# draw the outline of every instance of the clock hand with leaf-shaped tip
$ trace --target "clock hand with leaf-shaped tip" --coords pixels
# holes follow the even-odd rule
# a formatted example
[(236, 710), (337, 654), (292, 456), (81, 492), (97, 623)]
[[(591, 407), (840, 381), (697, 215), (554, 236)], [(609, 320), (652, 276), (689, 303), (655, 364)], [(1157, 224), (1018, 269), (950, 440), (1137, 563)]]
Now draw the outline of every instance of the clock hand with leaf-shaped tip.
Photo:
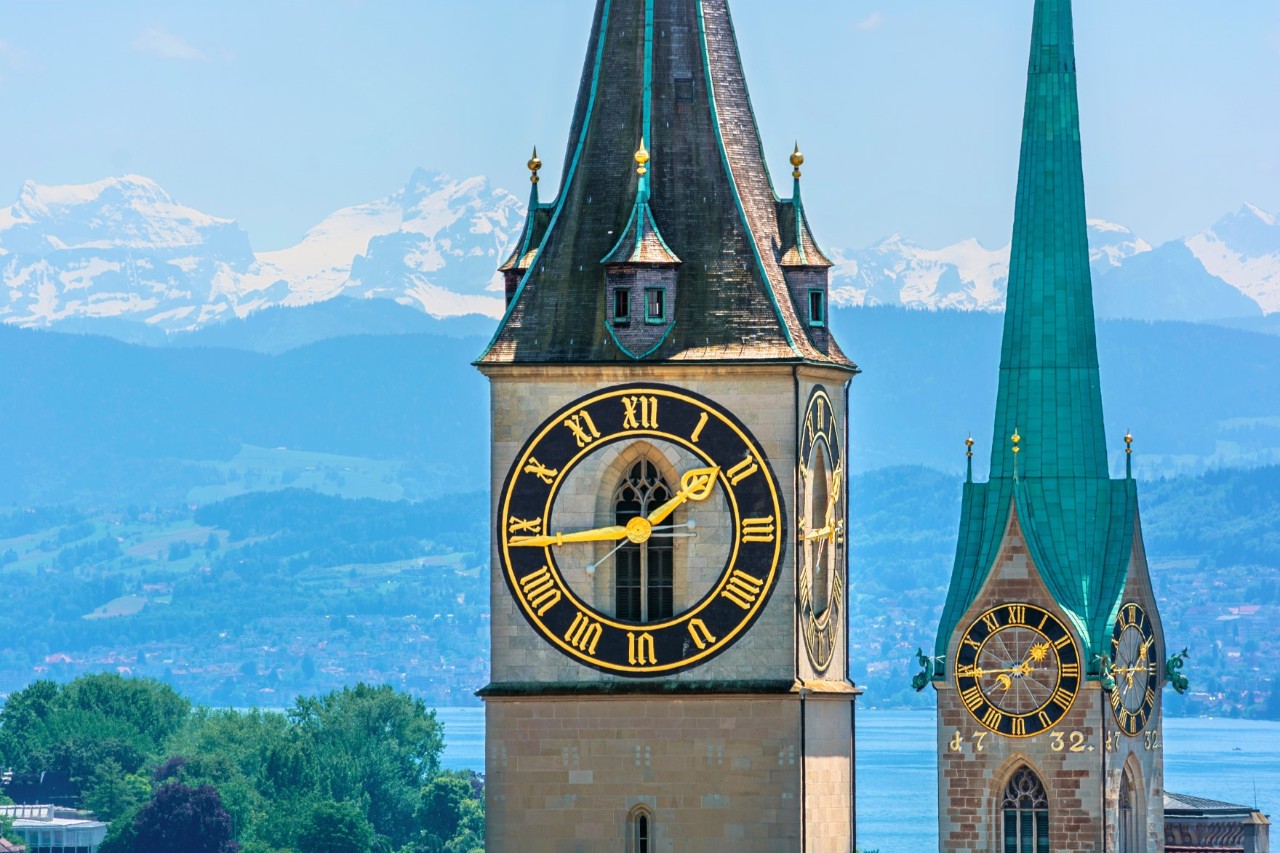
[(636, 544), (645, 543), (653, 534), (654, 528), (673, 513), (676, 509), (687, 501), (703, 501), (710, 495), (720, 469), (716, 467), (692, 469), (681, 477), (681, 487), (675, 496), (652, 511), (648, 516), (632, 518), (626, 525), (614, 525), (573, 532), (559, 532), (543, 535), (511, 537), (507, 545), (514, 547), (544, 547), (585, 542), (616, 542), (625, 538)]
[(835, 521), (834, 517), (838, 508), (841, 489), (841, 484), (843, 479), (841, 467), (837, 467), (834, 472), (832, 489), (829, 497), (825, 515), (826, 522), (825, 526), (817, 530), (807, 532), (801, 537), (803, 542), (818, 539), (834, 539), (837, 532), (842, 529), (843, 524)]

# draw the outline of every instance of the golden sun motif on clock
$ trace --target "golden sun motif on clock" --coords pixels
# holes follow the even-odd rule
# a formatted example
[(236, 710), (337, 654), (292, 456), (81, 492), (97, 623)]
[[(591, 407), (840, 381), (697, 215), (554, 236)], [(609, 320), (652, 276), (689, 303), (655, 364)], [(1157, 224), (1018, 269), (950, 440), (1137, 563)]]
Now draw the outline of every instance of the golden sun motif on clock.
[(1137, 603), (1129, 602), (1121, 607), (1113, 627), (1111, 676), (1116, 680), (1109, 696), (1113, 714), (1121, 731), (1132, 737), (1143, 731), (1152, 715), (1159, 687), (1158, 656), (1154, 627), (1145, 611)]
[(1082, 684), (1079, 651), (1067, 627), (1051, 613), (1031, 604), (1011, 603), (994, 607), (979, 616), (965, 629), (956, 655), (955, 682), (958, 695), (971, 716), (988, 730), (1010, 737), (1032, 737), (1055, 726), (1071, 708)]
[(819, 384), (811, 393), (800, 426), (797, 515), (797, 584), (800, 627), (810, 663), (821, 674), (831, 665), (839, 638), (844, 605), (845, 502), (843, 498), (844, 473), (842, 449), (842, 426), (827, 390)]
[[(712, 400), (680, 388), (650, 384), (620, 385), (581, 397), (545, 419), (517, 454), (498, 500), (497, 537), (501, 570), (522, 614), (543, 639), (569, 657), (600, 670), (635, 678), (680, 672), (720, 654), (745, 633), (760, 614), (775, 586), (787, 528), (776, 478), (759, 443), (737, 418)], [(601, 468), (615, 455), (629, 473), (622, 484), (596, 482), (581, 474)], [(581, 507), (592, 492), (619, 497), (619, 510), (583, 515)], [(616, 585), (644, 575), (642, 593), (629, 586), (601, 595), (595, 585), (611, 572)], [(696, 552), (698, 571), (689, 556)]]

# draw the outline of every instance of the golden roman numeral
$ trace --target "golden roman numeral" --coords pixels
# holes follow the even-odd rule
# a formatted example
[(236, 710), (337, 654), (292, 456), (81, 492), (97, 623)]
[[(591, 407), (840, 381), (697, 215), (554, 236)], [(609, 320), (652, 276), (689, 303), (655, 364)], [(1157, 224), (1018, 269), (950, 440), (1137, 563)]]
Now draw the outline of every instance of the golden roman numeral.
[(824, 398), (820, 397), (817, 400), (817, 428), (819, 432), (825, 431), (826, 409), (826, 402)]
[(965, 690), (961, 694), (962, 700), (968, 709), (973, 712), (984, 703), (984, 699), (979, 688), (976, 685)]
[(579, 612), (570, 627), (564, 635), (564, 639), (573, 647), (593, 656), (602, 633), (602, 625)]
[(1026, 616), (1026, 607), (1023, 605), (1008, 605), (1007, 609), (1008, 613), (1008, 623), (1011, 625), (1021, 625), (1025, 624)]
[(1155, 694), (1152, 688), (1148, 687), (1144, 695), (1144, 703), (1149, 707), (1153, 707), (1155, 700)]
[(573, 434), (579, 448), (586, 447), (601, 436), (590, 415), (585, 409), (567, 417), (563, 423)]
[(1136, 604), (1131, 603), (1126, 605), (1124, 609), (1126, 614), (1128, 627), (1136, 624), (1137, 620), (1137, 608)]
[(990, 729), (997, 730), (1003, 720), (1003, 714), (993, 707), (987, 709), (982, 719), (982, 724)]
[(689, 621), (688, 626), (688, 630), (695, 644), (699, 650), (703, 650), (711, 644), (716, 642), (717, 638), (711, 634), (704, 622), (698, 618), (694, 618)]
[(744, 479), (758, 472), (759, 468), (753, 455), (749, 453), (745, 459), (725, 472), (732, 486), (736, 486)]
[(530, 457), (528, 462), (523, 469), (524, 473), (536, 476), (546, 484), (551, 485), (554, 481), (555, 476), (558, 474), (558, 469), (550, 469), (543, 465), (534, 457)]
[(538, 518), (533, 520), (524, 520), (513, 516), (508, 519), (508, 526), (509, 534), (513, 535), (519, 533), (537, 535), (541, 534), (542, 524), (542, 519)]
[(957, 678), (977, 678), (981, 677), (981, 672), (975, 665), (957, 666), (956, 675)]
[(1025, 719), (1020, 717), (1013, 717), (1011, 720), (1011, 734), (1014, 736), (1025, 736), (1026, 732), (1025, 727)]
[(1060, 672), (1062, 677), (1079, 677), (1079, 663), (1062, 663), (1060, 666)]
[(1060, 650), (1073, 643), (1069, 634), (1063, 634), (1065, 635), (1052, 643), (1055, 648)]
[(750, 609), (756, 602), (763, 588), (763, 581), (740, 570), (735, 569), (730, 576), (726, 585), (721, 595), (744, 610)]
[(556, 587), (548, 567), (544, 566), (537, 571), (520, 579), (519, 586), (530, 608), (537, 610), (538, 616), (543, 616), (562, 598), (561, 593)]
[(1112, 689), (1110, 696), (1110, 702), (1114, 709), (1119, 710), (1122, 703), (1122, 696), (1120, 688), (1118, 686)]
[(624, 409), (623, 429), (658, 429), (658, 397), (633, 396), (622, 398)]
[(1052, 696), (1052, 701), (1064, 710), (1064, 712), (1070, 708), (1074, 699), (1074, 695), (1062, 688), (1058, 688)]
[(1042, 730), (1050, 728), (1053, 724), (1053, 721), (1045, 711), (1041, 711), (1037, 713), (1037, 718), (1040, 724)]
[(776, 529), (773, 515), (767, 517), (743, 519), (741, 523), (741, 542), (755, 542), (768, 543), (774, 541)]
[(652, 665), (657, 663), (656, 657), (654, 653), (654, 643), (653, 636), (647, 633), (635, 634), (628, 631), (628, 655), (630, 664), (637, 666)]
[(709, 414), (705, 411), (700, 414), (700, 418), (691, 435), (691, 442), (697, 444), (701, 434), (709, 420)]
[(976, 650), (980, 650), (981, 646), (978, 642), (967, 636), (963, 638), (963, 643), (971, 647)]
[(987, 613), (982, 615), (982, 621), (989, 631), (993, 632), (999, 629), (1000, 625), (998, 618), (995, 613)]

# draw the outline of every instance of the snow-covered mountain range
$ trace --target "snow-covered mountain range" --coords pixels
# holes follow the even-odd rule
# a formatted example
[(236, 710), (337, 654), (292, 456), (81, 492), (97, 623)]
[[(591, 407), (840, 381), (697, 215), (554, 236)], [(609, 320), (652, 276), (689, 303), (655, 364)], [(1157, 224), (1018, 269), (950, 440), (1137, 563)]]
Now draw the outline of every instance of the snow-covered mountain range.
[[(391, 299), (437, 317), (500, 316), (503, 306), (496, 268), (523, 223), (522, 200), (478, 177), (460, 180), (419, 170), (391, 197), (334, 212), (287, 250), (254, 253), (249, 236), (235, 222), (184, 207), (148, 178), (132, 175), (72, 187), (25, 184), (16, 203), (0, 210), (0, 322), (39, 327), (103, 318), (130, 321), (166, 331), (192, 330), (268, 307), (307, 305), (340, 296)], [(1088, 224), (1098, 316), (1203, 321), (1280, 313), (1280, 222), (1271, 214), (1247, 204), (1197, 235), (1154, 247), (1122, 226), (1094, 219)], [(890, 304), (933, 309), (1002, 310), (1007, 282), (1009, 248), (987, 249), (972, 239), (930, 250), (897, 235), (860, 250), (834, 250), (833, 301), (838, 306)]]
[[(1122, 225), (1091, 219), (1088, 226), (1095, 303), (1099, 318), (1200, 321), (1256, 316), (1280, 311), (1280, 226), (1275, 217), (1249, 204), (1195, 236), (1154, 247)], [(832, 274), (832, 301), (840, 305), (903, 305), (908, 307), (1003, 310), (1007, 283), (1010, 246), (989, 250), (972, 239), (939, 249), (926, 249), (896, 235), (863, 250), (833, 252), (838, 262)]]
[(0, 210), (0, 321), (29, 326), (50, 326), (65, 320), (107, 317), (141, 322), (168, 331), (189, 330), (268, 307), (305, 305), (339, 296), (388, 297), (438, 316), (480, 314), (497, 317), (502, 309), (501, 284), (495, 273), (501, 252), (522, 226), (523, 205), (513, 194), (490, 188), (483, 177), (459, 180), (419, 170), (398, 192), (381, 200), (337, 211), (309, 231), (297, 245), (278, 251), (254, 254), (248, 236), (234, 221), (210, 216), (180, 205), (151, 180), (133, 174), (86, 185), (49, 187), (27, 182), (16, 204)]

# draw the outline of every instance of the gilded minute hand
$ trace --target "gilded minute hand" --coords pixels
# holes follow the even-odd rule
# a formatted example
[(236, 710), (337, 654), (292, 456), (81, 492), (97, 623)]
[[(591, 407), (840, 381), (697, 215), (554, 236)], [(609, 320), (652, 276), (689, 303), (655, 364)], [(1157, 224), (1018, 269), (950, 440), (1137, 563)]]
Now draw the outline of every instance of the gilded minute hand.
[(617, 525), (567, 533), (561, 532), (545, 535), (511, 537), (508, 541), (508, 545), (514, 547), (535, 547), (558, 546), (568, 543), (587, 542), (602, 542), (617, 541), (626, 537), (628, 532), (626, 527)]

